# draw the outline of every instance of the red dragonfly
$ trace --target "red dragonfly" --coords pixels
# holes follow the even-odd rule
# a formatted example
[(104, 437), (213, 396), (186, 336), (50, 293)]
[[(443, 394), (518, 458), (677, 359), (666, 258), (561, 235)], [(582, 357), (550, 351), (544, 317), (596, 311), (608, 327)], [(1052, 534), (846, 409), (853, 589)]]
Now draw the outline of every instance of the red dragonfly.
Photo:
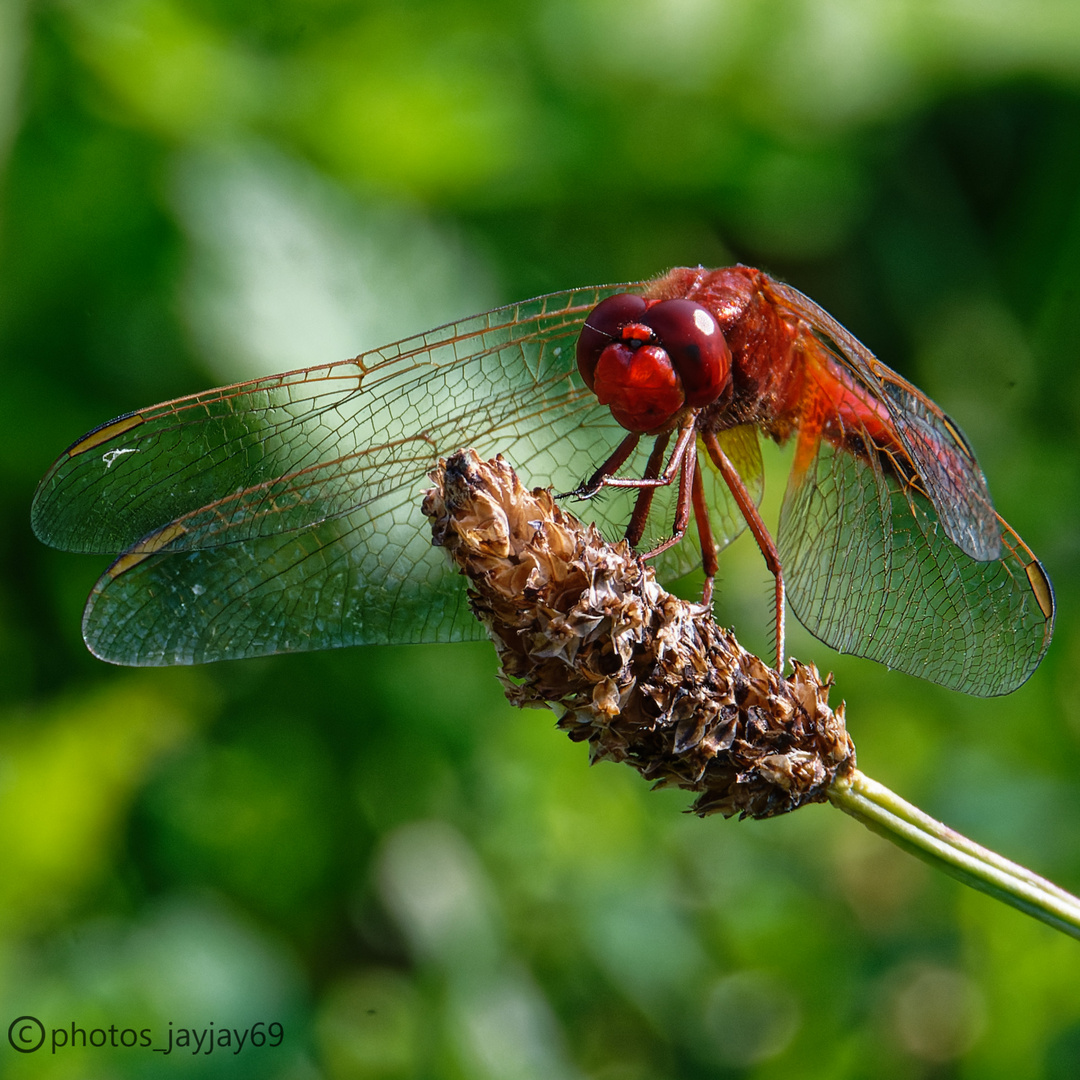
[[(203, 392), (119, 417), (73, 443), (41, 481), (31, 514), (36, 534), (48, 544), (74, 551), (120, 553), (90, 593), (82, 625), (92, 653), (115, 663), (149, 665), (190, 663), (359, 644), (458, 640), (480, 636), (458, 577), (431, 544), (419, 497), (437, 460), (466, 445), (487, 457), (502, 452), (526, 479), (593, 500), (589, 513), (612, 540), (624, 535), (670, 580), (704, 564), (708, 600), (718, 552), (749, 525), (775, 578), (777, 666), (783, 665), (783, 614), (787, 600), (804, 626), (829, 645), (971, 694), (1007, 694), (1026, 680), (1047, 650), (1055, 617), (1052, 587), (1038, 559), (993, 508), (984, 478), (960, 430), (932, 401), (886, 366), (814, 302), (760, 271), (741, 266), (723, 269), (679, 268), (652, 282), (563, 292), (498, 309), (344, 361)], [(797, 444), (775, 542), (756, 510), (764, 487), (758, 434)]]

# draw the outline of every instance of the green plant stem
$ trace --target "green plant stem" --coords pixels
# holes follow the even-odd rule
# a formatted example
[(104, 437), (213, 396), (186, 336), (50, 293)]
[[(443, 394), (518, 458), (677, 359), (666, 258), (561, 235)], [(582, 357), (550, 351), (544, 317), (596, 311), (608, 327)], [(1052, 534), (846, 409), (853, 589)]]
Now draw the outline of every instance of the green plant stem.
[(1080, 899), (1026, 869), (975, 843), (906, 802), (884, 786), (855, 770), (850, 776), (833, 784), (829, 791), (830, 802), (902, 848), (972, 887), (988, 894), (1071, 936), (1080, 938)]
[(857, 769), (850, 776), (829, 788), (829, 801), (900, 847), (961, 881), (1071, 936), (1080, 937), (1080, 900), (1047, 880), (985, 848), (931, 817)]

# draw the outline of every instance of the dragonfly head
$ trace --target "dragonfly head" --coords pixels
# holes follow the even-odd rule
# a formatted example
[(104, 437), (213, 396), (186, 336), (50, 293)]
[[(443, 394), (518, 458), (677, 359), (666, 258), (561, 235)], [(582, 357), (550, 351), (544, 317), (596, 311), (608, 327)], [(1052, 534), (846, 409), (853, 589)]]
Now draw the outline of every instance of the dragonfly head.
[(583, 380), (623, 427), (634, 432), (648, 433), (667, 428), (686, 408), (699, 409), (715, 401), (730, 382), (731, 354), (715, 317), (703, 306), (685, 298), (651, 302), (636, 294), (616, 294), (599, 303), (588, 316), (577, 343), (577, 364)]

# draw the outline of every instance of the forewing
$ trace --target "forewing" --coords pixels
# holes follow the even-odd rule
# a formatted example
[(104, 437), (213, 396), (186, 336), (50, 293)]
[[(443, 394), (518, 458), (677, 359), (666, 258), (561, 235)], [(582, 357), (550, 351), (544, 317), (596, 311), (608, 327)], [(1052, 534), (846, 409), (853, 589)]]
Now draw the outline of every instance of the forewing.
[(778, 546), (794, 613), (811, 632), (836, 649), (877, 660), (891, 667), (980, 697), (1008, 693), (1027, 680), (1047, 649), (1053, 629), (1053, 595), (1046, 573), (1021, 539), (997, 516), (1000, 558), (976, 561), (951, 539), (931, 501), (917, 488), (904, 482), (875, 454), (860, 458), (821, 440), (803, 468), (793, 471), (781, 512)]
[(768, 278), (766, 286), (773, 299), (805, 321), (815, 333), (819, 342), (862, 390), (885, 406), (904, 451), (905, 460), (895, 463), (923, 490), (947, 535), (971, 557), (978, 560), (998, 560), (1003, 553), (1000, 523), (982, 472), (967, 441), (955, 423), (923, 393), (884, 364), (827, 312), (794, 288)]
[[(340, 363), (198, 394), (123, 417), (81, 439), (56, 463), (39, 486), (33, 510), (34, 529), (44, 541), (73, 550), (126, 550), (95, 586), (83, 621), (87, 643), (102, 658), (132, 664), (184, 663), (364, 643), (457, 639), (477, 632), (442, 552), (433, 552), (419, 504), (428, 473), (442, 456), (469, 445), (486, 457), (502, 452), (528, 483), (569, 490), (608, 455), (625, 433), (576, 377), (574, 342), (588, 310), (619, 287), (566, 292), (503, 308)], [(589, 505), (587, 515), (613, 540), (622, 534), (632, 500), (624, 496)]]

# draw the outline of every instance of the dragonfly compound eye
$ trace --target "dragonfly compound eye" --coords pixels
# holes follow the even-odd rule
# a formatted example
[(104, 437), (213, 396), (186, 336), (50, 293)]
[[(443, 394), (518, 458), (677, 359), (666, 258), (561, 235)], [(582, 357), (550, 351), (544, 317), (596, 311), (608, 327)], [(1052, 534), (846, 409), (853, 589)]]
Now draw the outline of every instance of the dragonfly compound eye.
[(641, 320), (654, 330), (656, 342), (666, 351), (682, 382), (686, 405), (699, 408), (711, 403), (719, 396), (728, 379), (731, 363), (731, 354), (715, 317), (703, 306), (687, 299), (674, 299), (654, 304)]
[(590, 314), (578, 339), (577, 360), (581, 377), (602, 403), (610, 406), (614, 418), (629, 431), (650, 432), (665, 428), (684, 407), (699, 408), (716, 400), (729, 379), (731, 356), (717, 321), (704, 306), (682, 298), (652, 303), (635, 294), (617, 294), (601, 302)]
[(594, 308), (587, 318), (577, 343), (577, 361), (580, 374), (590, 390), (594, 390), (594, 373), (603, 350), (612, 343), (621, 340), (624, 327), (640, 321), (646, 310), (646, 303), (640, 295), (624, 293), (610, 296)]

